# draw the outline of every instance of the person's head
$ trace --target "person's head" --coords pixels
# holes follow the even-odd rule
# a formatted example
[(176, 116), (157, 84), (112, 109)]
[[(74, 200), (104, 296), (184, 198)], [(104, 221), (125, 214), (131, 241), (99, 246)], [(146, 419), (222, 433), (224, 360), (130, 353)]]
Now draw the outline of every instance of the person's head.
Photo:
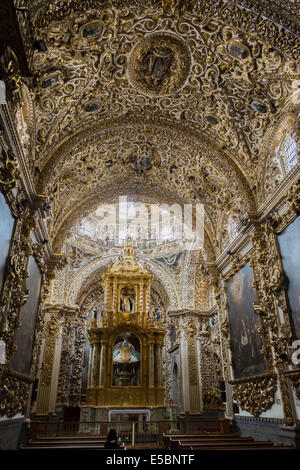
[(109, 441), (117, 440), (117, 433), (115, 429), (111, 429), (108, 433), (107, 438), (108, 442)]

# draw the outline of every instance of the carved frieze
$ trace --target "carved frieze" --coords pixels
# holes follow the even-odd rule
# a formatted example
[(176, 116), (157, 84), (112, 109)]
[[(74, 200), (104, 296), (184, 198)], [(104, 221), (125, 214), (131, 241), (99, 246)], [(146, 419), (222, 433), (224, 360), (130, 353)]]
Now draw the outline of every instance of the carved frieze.
[(0, 375), (0, 415), (5, 415), (9, 417), (14, 417), (17, 413), (21, 413), (23, 412), (27, 397), (33, 383), (33, 379), (15, 373), (5, 369), (3, 372), (2, 379)]

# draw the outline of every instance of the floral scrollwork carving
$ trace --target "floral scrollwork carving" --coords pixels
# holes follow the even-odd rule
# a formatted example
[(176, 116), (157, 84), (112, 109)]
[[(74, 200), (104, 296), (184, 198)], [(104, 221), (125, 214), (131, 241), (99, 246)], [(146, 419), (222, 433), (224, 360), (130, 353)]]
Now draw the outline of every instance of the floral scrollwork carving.
[(275, 400), (275, 394), (277, 387), (277, 380), (275, 375), (266, 375), (268, 376), (263, 376), (246, 379), (239, 381), (234, 381), (228, 382), (233, 385), (233, 397), (241, 408), (256, 417), (271, 408)]
[(18, 413), (22, 412), (25, 403), (28, 395), (31, 384), (34, 381), (26, 377), (22, 377), (21, 374), (11, 373), (7, 370), (4, 370), (1, 382), (0, 389), (0, 414), (8, 416), (9, 418), (14, 416)]
[(12, 92), (16, 92), (20, 90), (23, 82), (20, 69), (18, 57), (17, 56), (10, 46), (7, 45), (2, 52), (2, 58), (0, 68), (0, 74), (1, 78), (5, 80), (9, 90)]
[(203, 402), (206, 409), (219, 409), (223, 406), (220, 400), (220, 395), (219, 391), (215, 388), (212, 387), (205, 390), (202, 395)]
[(287, 192), (284, 200), (288, 209), (283, 213), (285, 214), (280, 214), (276, 208), (272, 211), (269, 217), (269, 221), (270, 225), (276, 233), (279, 233), (285, 229), (300, 213), (300, 179), (298, 179), (290, 188)]
[(229, 322), (227, 318), (223, 320), (221, 324), (221, 331), (224, 338), (225, 339), (229, 341), (230, 339), (230, 331)]
[(49, 386), (51, 382), (53, 365), (56, 340), (60, 328), (60, 324), (55, 316), (53, 315), (46, 325), (46, 331), (47, 337), (46, 341), (44, 357), (43, 361), (41, 382), (45, 386)]
[(20, 177), (20, 173), (18, 163), (14, 154), (10, 150), (6, 150), (2, 147), (1, 152), (0, 177), (0, 186), (1, 192), (6, 193), (10, 191), (16, 187)]
[(300, 399), (300, 370), (298, 369), (294, 370), (291, 370), (284, 373), (284, 376), (288, 377), (290, 380), (296, 396), (299, 401)]
[(3, 292), (2, 316), (1, 321), (2, 325), (1, 338), (5, 341), (7, 349), (8, 360), (16, 349), (13, 343), (14, 332), (19, 325), (18, 317), (20, 308), (26, 301), (28, 297), (28, 291), (24, 290), (24, 281), (27, 276), (27, 263), (28, 255), (32, 254), (32, 249), (30, 237), (30, 233), (35, 224), (30, 212), (27, 208), (22, 214), (17, 221), (14, 234), (14, 238), (7, 261), (5, 282)]
[(84, 330), (84, 315), (82, 315), (80, 319), (81, 321), (75, 326), (75, 330), (74, 334), (75, 338), (75, 344), (74, 351), (72, 357), (72, 364), (70, 380), (70, 393), (69, 397), (70, 403), (76, 405), (80, 403), (81, 395), (82, 364), (83, 358), (83, 352), (84, 344), (86, 340), (86, 334)]
[[(252, 254), (251, 263), (255, 273), (255, 279), (254, 283), (259, 301), (254, 306), (256, 312), (260, 315), (262, 327), (261, 327), (264, 339), (266, 360), (268, 360), (270, 370), (274, 366), (281, 367), (282, 363), (280, 358), (283, 352), (288, 352), (288, 334), (282, 335), (280, 324), (279, 325), (276, 304), (285, 312), (286, 306), (283, 300), (283, 294), (284, 278), (279, 265), (274, 232), (271, 226), (267, 225), (264, 229), (261, 228), (257, 230), (252, 239), (254, 249)], [(272, 356), (271, 351), (272, 346), (276, 355), (273, 361), (271, 359)], [(285, 322), (287, 328), (288, 321), (286, 317)], [(273, 332), (270, 338), (268, 332)]]
[(289, 189), (287, 197), (287, 201), (288, 207), (292, 210), (297, 214), (299, 214), (300, 212), (300, 179)]

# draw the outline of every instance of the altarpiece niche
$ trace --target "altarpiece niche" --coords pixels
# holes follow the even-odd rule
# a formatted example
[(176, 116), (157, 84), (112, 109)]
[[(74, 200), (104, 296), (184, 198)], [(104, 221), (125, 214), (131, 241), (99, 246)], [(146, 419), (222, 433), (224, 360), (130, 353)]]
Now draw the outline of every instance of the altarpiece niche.
[(137, 386), (140, 382), (140, 344), (137, 337), (128, 332), (126, 332), (116, 338), (113, 350), (113, 367), (112, 386)]
[(104, 304), (100, 325), (94, 318), (88, 331), (88, 335), (90, 346), (90, 353), (86, 395), (86, 407), (91, 406), (98, 409), (99, 419), (105, 419), (109, 408), (117, 407), (129, 408), (148, 407), (159, 409), (164, 408), (164, 392), (162, 376), (162, 349), (165, 333), (165, 329), (160, 321), (155, 322), (153, 317), (150, 313), (150, 295), (152, 276), (149, 271), (137, 263), (134, 252), (134, 246), (128, 243), (123, 248), (121, 257), (103, 276)]

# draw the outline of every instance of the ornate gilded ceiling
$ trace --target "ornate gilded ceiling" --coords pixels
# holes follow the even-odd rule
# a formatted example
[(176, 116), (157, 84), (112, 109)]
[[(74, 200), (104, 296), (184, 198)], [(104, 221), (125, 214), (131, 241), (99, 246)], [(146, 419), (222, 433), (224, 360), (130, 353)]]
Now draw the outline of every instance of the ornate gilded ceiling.
[(220, 1), (191, 2), (182, 0), (130, 2), (93, 0), (87, 1), (72, 0), (48, 2), (32, 1), (31, 20), (35, 39), (44, 41), (47, 51), (35, 51), (32, 64), (33, 80), (31, 87), (36, 116), (37, 145), (34, 160), (34, 174), (39, 193), (52, 197), (52, 215), (48, 228), (55, 250), (59, 251), (70, 229), (101, 203), (115, 201), (120, 194), (144, 202), (204, 202), (206, 211), (206, 231), (212, 244), (216, 242), (228, 213), (234, 213), (238, 220), (249, 210), (256, 209), (266, 196), (264, 189), (265, 162), (271, 160), (268, 154), (275, 132), (286, 113), (295, 115), (299, 80), (299, 41), (297, 37), (296, 4), (292, 2)]

